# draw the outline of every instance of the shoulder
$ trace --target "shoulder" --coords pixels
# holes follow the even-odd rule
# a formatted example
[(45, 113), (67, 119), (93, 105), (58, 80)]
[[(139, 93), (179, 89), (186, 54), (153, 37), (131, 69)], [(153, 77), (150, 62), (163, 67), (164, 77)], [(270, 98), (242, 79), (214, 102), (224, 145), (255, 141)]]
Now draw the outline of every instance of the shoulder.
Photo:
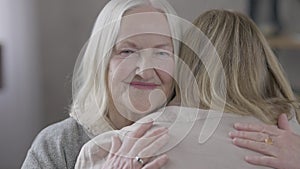
[[(72, 168), (75, 164), (77, 156), (83, 144), (87, 142), (89, 139), (82, 126), (77, 123), (73, 118), (69, 118), (62, 121), (51, 125), (42, 130), (35, 139), (31, 147), (28, 152), (27, 156), (24, 162), (23, 166), (29, 165), (31, 168), (35, 168), (37, 165), (42, 167), (42, 168), (46, 167), (65, 168)], [(28, 168), (27, 166), (23, 168)]]
[(73, 137), (83, 136), (87, 136), (87, 135), (82, 126), (76, 122), (77, 121), (72, 118), (68, 118), (64, 120), (53, 124), (43, 129), (38, 135), (35, 141), (44, 141), (48, 142), (57, 141), (64, 142), (71, 139), (71, 141)]

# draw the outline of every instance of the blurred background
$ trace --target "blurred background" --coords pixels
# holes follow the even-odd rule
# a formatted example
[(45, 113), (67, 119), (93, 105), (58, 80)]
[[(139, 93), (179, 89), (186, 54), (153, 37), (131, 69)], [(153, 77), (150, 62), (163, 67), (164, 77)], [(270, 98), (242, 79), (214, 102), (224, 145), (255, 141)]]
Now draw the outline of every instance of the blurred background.
[[(39, 131), (49, 124), (59, 121), (68, 117), (68, 107), (71, 102), (71, 83), (73, 67), (81, 48), (88, 38), (94, 22), (99, 12), (109, 0), (0, 0), (0, 81), (0, 169), (16, 169), (20, 167), (32, 142)], [(191, 21), (200, 14), (208, 9), (217, 8), (231, 9), (250, 14), (264, 32), (268, 38), (288, 76), (295, 91), (300, 91), (300, 44), (300, 0), (277, 0), (276, 15), (271, 0), (261, 0), (257, 2), (246, 0), (169, 0), (180, 16)]]

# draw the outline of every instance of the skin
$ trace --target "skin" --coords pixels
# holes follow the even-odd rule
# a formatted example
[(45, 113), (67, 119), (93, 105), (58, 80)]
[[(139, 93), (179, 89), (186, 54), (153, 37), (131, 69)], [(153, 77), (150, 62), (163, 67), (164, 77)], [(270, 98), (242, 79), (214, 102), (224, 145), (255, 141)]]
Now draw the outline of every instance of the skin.
[[(113, 50), (108, 71), (108, 82), (111, 99), (109, 107), (108, 115), (114, 126), (119, 129), (128, 125), (146, 115), (163, 106), (167, 100), (171, 95), (173, 91), (173, 80), (172, 76), (174, 68), (174, 63), (172, 39), (170, 37), (171, 34), (169, 29), (167, 20), (165, 16), (152, 7), (148, 6), (137, 7), (126, 12), (121, 22), (121, 27), (118, 35), (117, 42)], [(155, 13), (143, 13), (145, 12), (157, 12)]]
[[(119, 129), (129, 125), (164, 105), (173, 92), (173, 76), (174, 66), (173, 47), (170, 30), (165, 15), (150, 6), (141, 6), (127, 11), (122, 18), (120, 30), (117, 38), (117, 42), (113, 50), (108, 70), (108, 84), (111, 98), (108, 110), (108, 116), (115, 128)], [(132, 168), (155, 169), (160, 168), (169, 160), (165, 154), (152, 159), (146, 158), (154, 155), (160, 148), (166, 144), (168, 140), (167, 129), (163, 128), (159, 128), (151, 132), (145, 132), (152, 127), (153, 122), (149, 122), (141, 125), (137, 130), (127, 134), (122, 143), (118, 136), (112, 138), (112, 146), (103, 168), (112, 168), (125, 169)], [(134, 158), (137, 156), (141, 157), (145, 164), (140, 163)], [(144, 13), (146, 12), (157, 12), (155, 13)]]
[[(252, 124), (236, 123), (234, 127), (237, 131), (230, 132), (229, 134), (232, 138), (234, 144), (240, 147), (245, 148), (258, 152), (262, 154), (261, 156), (246, 156), (244, 160), (251, 164), (270, 167), (280, 169), (299, 169), (300, 167), (298, 162), (300, 158), (300, 136), (294, 133), (289, 125), (288, 120), (285, 114), (280, 114), (278, 121), (278, 126)], [(268, 144), (263, 141), (269, 137), (273, 140), (273, 144)]]
[[(149, 157), (153, 155), (157, 151), (168, 141), (167, 128), (159, 128), (151, 132), (146, 132), (153, 126), (153, 121), (146, 123), (142, 124), (134, 131), (128, 134), (122, 142), (118, 136), (112, 137), (112, 145), (105, 163), (102, 168), (104, 169), (108, 168), (117, 169), (134, 169), (138, 168), (147, 169), (155, 169), (160, 168), (167, 163), (168, 160), (167, 155), (163, 154), (151, 161)], [(135, 154), (139, 154), (138, 157), (143, 157), (142, 159), (145, 165), (140, 163), (135, 160), (127, 160), (133, 157), (129, 156), (131, 155), (135, 158)]]

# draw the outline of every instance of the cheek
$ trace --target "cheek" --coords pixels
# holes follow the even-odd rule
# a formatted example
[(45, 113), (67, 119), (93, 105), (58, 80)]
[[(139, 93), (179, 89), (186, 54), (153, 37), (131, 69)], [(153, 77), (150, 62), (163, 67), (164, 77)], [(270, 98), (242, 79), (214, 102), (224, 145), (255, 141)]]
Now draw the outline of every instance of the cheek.
[(160, 76), (163, 84), (162, 89), (164, 93), (166, 98), (169, 99), (172, 95), (174, 91), (174, 81), (172, 77), (173, 76), (171, 76), (168, 74), (164, 72), (162, 72)]
[(133, 70), (132, 69), (132, 63), (129, 62), (123, 59), (120, 59), (112, 58), (109, 64), (108, 72), (108, 76), (110, 83), (114, 84), (124, 80), (125, 79), (131, 74)]
[(157, 69), (157, 73), (163, 85), (163, 89), (166, 95), (170, 96), (170, 95), (173, 91), (174, 77), (174, 72), (175, 66), (174, 61), (172, 58), (170, 61), (165, 64), (164, 65), (162, 69), (158, 70)]
[(161, 66), (159, 70), (157, 70), (157, 72), (161, 80), (164, 84), (172, 84), (173, 81), (174, 71), (175, 66), (174, 61), (175, 60), (171, 59), (167, 62), (165, 62), (165, 64)]
[(172, 75), (164, 71), (159, 70), (158, 72), (157, 70), (157, 73), (163, 85), (164, 90), (167, 94), (168, 93), (172, 90), (174, 80), (173, 79)]
[(164, 58), (162, 59), (154, 59), (152, 60), (153, 66), (157, 71), (158, 69), (159, 74), (160, 74), (164, 77), (166, 77), (166, 75), (171, 76), (175, 75), (174, 74), (174, 71), (175, 63), (173, 58)]
[(164, 84), (167, 84), (172, 85), (173, 81), (173, 78), (170, 74), (163, 72), (162, 71), (161, 75), (160, 75), (162, 80)]
[(120, 81), (122, 81), (122, 79), (119, 79), (123, 76), (122, 72), (124, 71), (120, 71), (120, 62), (112, 58), (109, 64), (108, 71), (108, 87), (113, 97), (116, 92), (120, 92), (118, 91), (119, 89)]

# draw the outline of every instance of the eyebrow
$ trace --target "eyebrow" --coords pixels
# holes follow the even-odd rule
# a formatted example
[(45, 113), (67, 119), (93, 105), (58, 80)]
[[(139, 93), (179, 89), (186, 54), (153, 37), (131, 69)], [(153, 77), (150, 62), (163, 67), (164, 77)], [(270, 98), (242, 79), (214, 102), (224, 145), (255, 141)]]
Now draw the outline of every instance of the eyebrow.
[(172, 49), (173, 48), (172, 44), (168, 43), (164, 43), (166, 44), (161, 44), (154, 46), (154, 48), (165, 49)]
[(121, 41), (116, 44), (115, 47), (124, 46), (122, 45), (127, 45), (134, 48), (137, 48), (137, 45), (135, 43), (128, 41), (130, 40), (124, 40), (126, 41)]
[[(115, 45), (116, 47), (120, 46), (127, 45), (134, 48), (138, 48), (138, 47), (135, 43), (130, 41), (131, 40), (124, 40), (126, 41), (122, 41), (118, 43)], [(159, 44), (153, 47), (154, 48), (165, 49), (169, 49), (173, 48), (172, 44), (168, 42), (166, 43)]]

